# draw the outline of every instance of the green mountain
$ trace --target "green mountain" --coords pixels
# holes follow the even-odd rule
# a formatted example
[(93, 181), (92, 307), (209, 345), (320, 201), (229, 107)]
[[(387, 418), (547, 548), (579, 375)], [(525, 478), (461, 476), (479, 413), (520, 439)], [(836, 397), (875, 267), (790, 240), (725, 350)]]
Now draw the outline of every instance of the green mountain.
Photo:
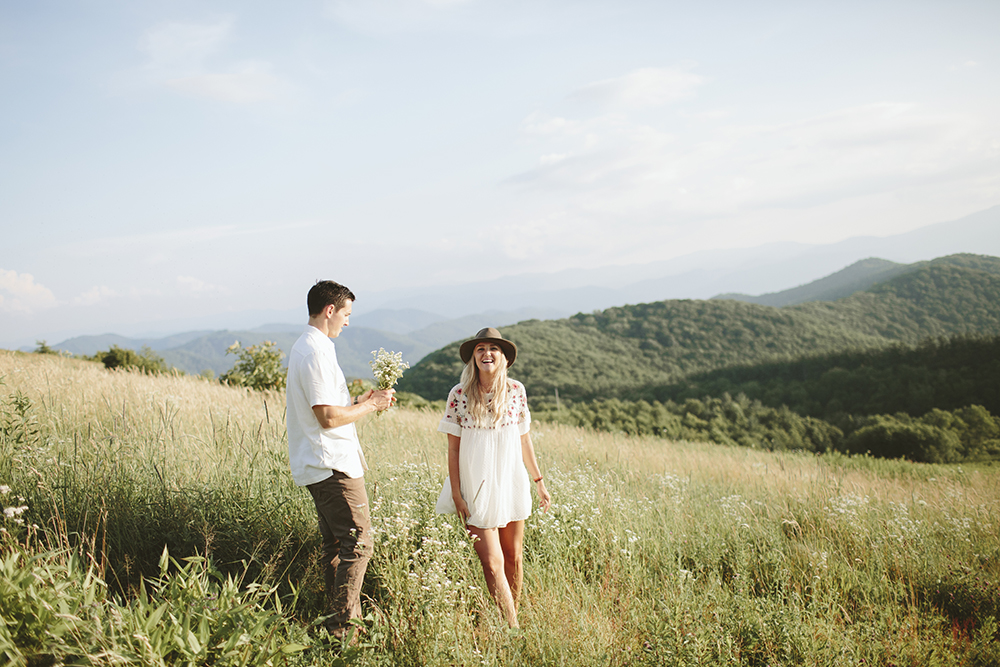
[(804, 285), (778, 292), (754, 296), (736, 293), (722, 294), (712, 299), (728, 299), (781, 307), (816, 301), (835, 301), (872, 287), (893, 277), (914, 271), (929, 265), (948, 265), (981, 270), (994, 273), (1000, 272), (1000, 260), (994, 257), (968, 254), (958, 254), (936, 259), (929, 262), (919, 262), (912, 264), (900, 264), (877, 258), (870, 258), (859, 261), (835, 273)]
[[(526, 321), (502, 330), (519, 347), (519, 358), (511, 374), (523, 382), (536, 401), (559, 393), (562, 398), (585, 400), (635, 394), (644, 387), (677, 383), (694, 374), (729, 367), (792, 361), (804, 357), (847, 350), (883, 349), (899, 342), (914, 343), (930, 337), (1000, 333), (1000, 258), (969, 255), (959, 255), (909, 266), (913, 269), (834, 302), (816, 301), (782, 308), (730, 300), (673, 300), (624, 306), (553, 321)], [(442, 400), (461, 374), (457, 341), (429, 355), (401, 378), (399, 389)]]
[(869, 288), (877, 283), (913, 269), (910, 265), (900, 264), (877, 258), (868, 258), (857, 262), (829, 276), (788, 290), (756, 296), (734, 293), (717, 295), (712, 299), (728, 299), (779, 307), (814, 301), (834, 301)]

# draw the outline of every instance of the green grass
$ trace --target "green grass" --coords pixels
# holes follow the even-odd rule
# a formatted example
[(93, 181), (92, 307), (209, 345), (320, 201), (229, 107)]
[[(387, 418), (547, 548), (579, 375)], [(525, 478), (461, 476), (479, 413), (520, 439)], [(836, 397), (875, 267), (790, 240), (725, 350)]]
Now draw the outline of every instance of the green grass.
[[(549, 512), (528, 519), (520, 633), (508, 633), (487, 594), (470, 544), (454, 517), (435, 515), (433, 507), (445, 474), (445, 438), (436, 432), (437, 412), (401, 409), (358, 424), (371, 468), (367, 476), (377, 548), (365, 584), (366, 633), (359, 646), (341, 655), (317, 642), (310, 628), (322, 612), (318, 533), (309, 495), (291, 482), (286, 463), (282, 396), (224, 387), (192, 378), (109, 372), (94, 364), (54, 357), (0, 352), (0, 483), (11, 488), (1, 502), (29, 509), (3, 522), (4, 601), (31, 585), (33, 567), (67, 591), (62, 631), (54, 627), (45, 606), (17, 605), (27, 639), (15, 640), (10, 610), (3, 613), (9, 643), (28, 664), (109, 664), (120, 654), (139, 664), (313, 664), (406, 665), (997, 665), (1000, 609), (1000, 468), (923, 465), (869, 458), (781, 453), (604, 433), (536, 422), (531, 432), (554, 504)], [(140, 606), (146, 626), (158, 630), (159, 653), (139, 651), (133, 621)], [(250, 644), (232, 640), (235, 627), (250, 628)], [(161, 607), (170, 623), (150, 624), (150, 615)], [(175, 561), (162, 570), (164, 546)], [(194, 628), (196, 645), (179, 628)]]

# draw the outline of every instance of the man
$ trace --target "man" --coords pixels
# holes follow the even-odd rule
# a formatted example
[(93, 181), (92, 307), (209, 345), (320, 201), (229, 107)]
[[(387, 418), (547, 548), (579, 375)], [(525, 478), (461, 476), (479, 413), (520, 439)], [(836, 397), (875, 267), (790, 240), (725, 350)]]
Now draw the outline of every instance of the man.
[(394, 402), (394, 390), (369, 391), (352, 400), (344, 374), (339, 366), (333, 341), (348, 324), (355, 296), (349, 289), (333, 281), (319, 281), (308, 292), (309, 324), (290, 351), (288, 368), (286, 417), (291, 471), (295, 483), (308, 489), (314, 500), (323, 541), (326, 593), (332, 614), (327, 621), (327, 630), (332, 637), (343, 638), (350, 626), (349, 619), (361, 617), (360, 592), (365, 572), (373, 550), (368, 500), (363, 477), (366, 466), (354, 423), (366, 414), (389, 408)]

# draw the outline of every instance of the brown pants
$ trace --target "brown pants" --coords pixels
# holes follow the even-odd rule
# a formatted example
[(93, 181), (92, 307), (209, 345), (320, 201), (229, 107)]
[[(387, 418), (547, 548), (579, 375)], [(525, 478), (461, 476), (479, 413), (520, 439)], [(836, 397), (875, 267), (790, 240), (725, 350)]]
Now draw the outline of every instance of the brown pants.
[(341, 638), (349, 626), (349, 619), (361, 617), (360, 593), (364, 577), (373, 549), (368, 499), (363, 478), (351, 478), (339, 471), (335, 471), (331, 477), (307, 487), (313, 497), (319, 520), (319, 527), (323, 540), (323, 552), (326, 565), (324, 573), (327, 599), (332, 614), (327, 623), (328, 633)]

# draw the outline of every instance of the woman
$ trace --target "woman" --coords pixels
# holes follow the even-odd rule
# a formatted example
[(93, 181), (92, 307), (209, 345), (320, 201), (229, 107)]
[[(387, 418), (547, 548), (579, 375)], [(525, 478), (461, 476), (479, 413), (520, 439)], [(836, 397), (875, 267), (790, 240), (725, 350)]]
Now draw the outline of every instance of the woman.
[(531, 512), (530, 478), (535, 483), (542, 510), (547, 511), (551, 501), (538, 466), (529, 432), (530, 416), (523, 384), (507, 377), (507, 369), (515, 362), (517, 347), (503, 338), (498, 330), (486, 327), (460, 346), (460, 355), (465, 364), (460, 383), (451, 390), (439, 430), (447, 434), (449, 475), (436, 505), (438, 513), (457, 513), (464, 521), (482, 565), (487, 586), (510, 627), (517, 627), (517, 610), (523, 581), (522, 562), (524, 522)]

